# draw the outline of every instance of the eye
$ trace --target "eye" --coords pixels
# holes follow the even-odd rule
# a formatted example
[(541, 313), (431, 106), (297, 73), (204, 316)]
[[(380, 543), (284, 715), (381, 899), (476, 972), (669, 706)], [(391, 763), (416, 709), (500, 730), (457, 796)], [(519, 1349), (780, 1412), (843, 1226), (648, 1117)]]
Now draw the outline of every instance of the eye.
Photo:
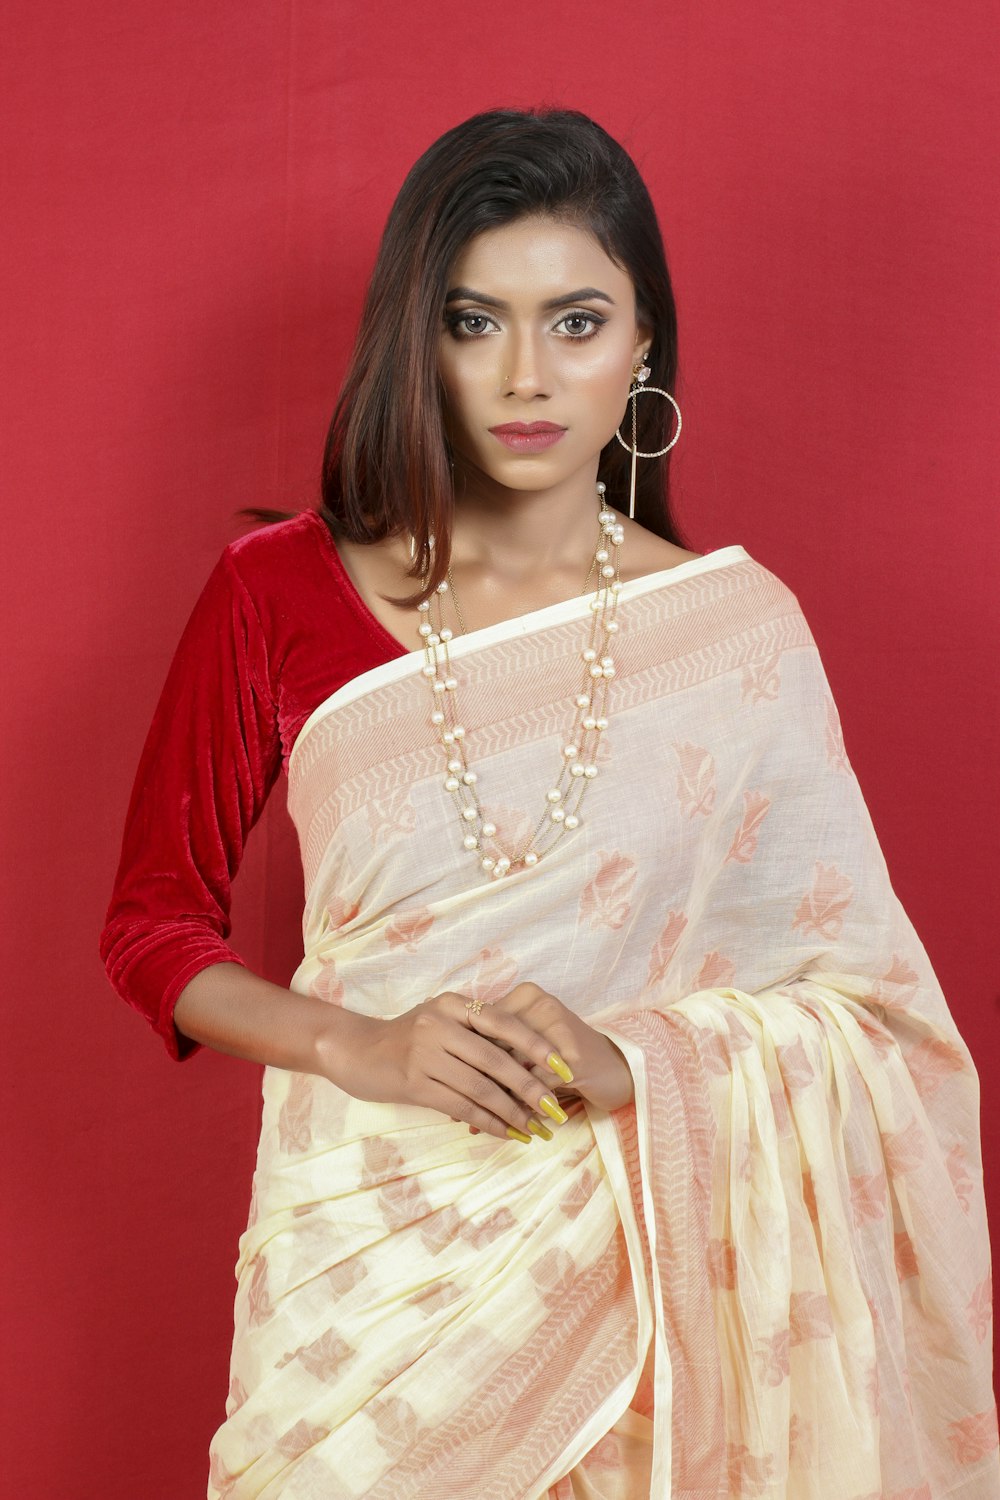
[(453, 336), (458, 339), (479, 337), (486, 333), (489, 325), (496, 326), (493, 319), (482, 313), (472, 311), (446, 312), (445, 319), (446, 326)]
[(568, 336), (574, 341), (581, 341), (596, 335), (607, 320), (594, 313), (581, 310), (577, 310), (564, 315), (555, 326), (565, 325)]

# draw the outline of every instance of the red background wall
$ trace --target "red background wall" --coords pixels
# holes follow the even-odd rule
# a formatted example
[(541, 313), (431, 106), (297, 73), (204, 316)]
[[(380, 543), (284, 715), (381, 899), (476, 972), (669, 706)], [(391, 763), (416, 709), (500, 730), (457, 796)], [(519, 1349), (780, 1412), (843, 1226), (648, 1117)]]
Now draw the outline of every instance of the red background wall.
[[(95, 953), (137, 754), (180, 626), (243, 505), (311, 502), (323, 436), (382, 221), (409, 162), (442, 130), (482, 107), (560, 101), (589, 111), (634, 150), (660, 208), (681, 314), (683, 440), (676, 451), (679, 517), (696, 551), (739, 542), (796, 590), (817, 637), (896, 888), (923, 939), (988, 1085), (997, 1060), (997, 470), (998, 205), (993, 186), (998, 119), (996, 7), (976, 0), (891, 5), (657, 0), (611, 11), (583, 0), (485, 7), (279, 0), (94, 0), (88, 5), (6, 0), (2, 54), (4, 329), (9, 384), (2, 440), (5, 668), (3, 764), (3, 1275), (5, 1492), (24, 1500), (179, 1500), (204, 1494), (207, 1440), (223, 1415), (237, 1239), (245, 1222), (257, 1130), (258, 1070), (207, 1052), (179, 1067), (109, 991)], [(237, 935), (250, 962), (284, 978), (292, 968), (299, 896), (285, 817), (275, 798), (240, 879)], [(987, 1085), (984, 1133), (995, 1223), (1000, 1215), (1000, 1123)]]

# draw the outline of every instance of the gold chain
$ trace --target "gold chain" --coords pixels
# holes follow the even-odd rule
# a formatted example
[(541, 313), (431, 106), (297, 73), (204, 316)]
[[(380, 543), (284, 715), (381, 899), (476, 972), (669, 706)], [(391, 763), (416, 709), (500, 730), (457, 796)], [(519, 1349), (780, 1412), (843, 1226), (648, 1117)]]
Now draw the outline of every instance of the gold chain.
[(446, 572), (447, 579), (457, 618), (463, 635), (468, 633), (459, 605), (457, 594), (455, 590), (452, 576), (450, 560)]

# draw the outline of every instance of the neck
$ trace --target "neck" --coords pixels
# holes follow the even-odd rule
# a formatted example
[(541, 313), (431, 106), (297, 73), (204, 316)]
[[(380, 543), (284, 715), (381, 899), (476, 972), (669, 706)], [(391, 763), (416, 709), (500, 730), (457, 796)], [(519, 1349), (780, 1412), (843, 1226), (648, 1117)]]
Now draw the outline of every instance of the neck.
[(566, 569), (575, 573), (596, 547), (598, 506), (595, 471), (593, 478), (574, 476), (562, 484), (543, 490), (518, 491), (488, 482), (459, 488), (456, 500), (452, 553), (454, 567), (480, 569), (493, 575), (516, 579), (539, 573), (549, 574)]

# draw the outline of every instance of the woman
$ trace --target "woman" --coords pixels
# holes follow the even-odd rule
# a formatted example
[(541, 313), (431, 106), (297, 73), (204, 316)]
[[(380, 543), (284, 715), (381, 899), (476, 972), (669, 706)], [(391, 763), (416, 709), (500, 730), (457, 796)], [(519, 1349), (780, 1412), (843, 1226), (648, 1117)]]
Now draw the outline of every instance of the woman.
[[(249, 1224), (241, 1240), (228, 1417), (212, 1441), (210, 1497), (634, 1500), (639, 1496), (984, 1497), (998, 1494), (995, 1412), (990, 1385), (990, 1267), (979, 1154), (977, 1078), (923, 948), (894, 895), (807, 623), (790, 591), (739, 544), (702, 555), (683, 549), (666, 507), (667, 464), (678, 430), (675, 309), (654, 210), (631, 159), (596, 124), (573, 112), (491, 112), (448, 131), (413, 167), (390, 214), (327, 449), (322, 508), (256, 532), (227, 547), (184, 632), (141, 763), (102, 948), (112, 980), (182, 1058), (202, 1044), (264, 1064), (263, 1115)], [(304, 957), (288, 991), (250, 974), (227, 944), (229, 886), (247, 835), (283, 765), (305, 869)]]

